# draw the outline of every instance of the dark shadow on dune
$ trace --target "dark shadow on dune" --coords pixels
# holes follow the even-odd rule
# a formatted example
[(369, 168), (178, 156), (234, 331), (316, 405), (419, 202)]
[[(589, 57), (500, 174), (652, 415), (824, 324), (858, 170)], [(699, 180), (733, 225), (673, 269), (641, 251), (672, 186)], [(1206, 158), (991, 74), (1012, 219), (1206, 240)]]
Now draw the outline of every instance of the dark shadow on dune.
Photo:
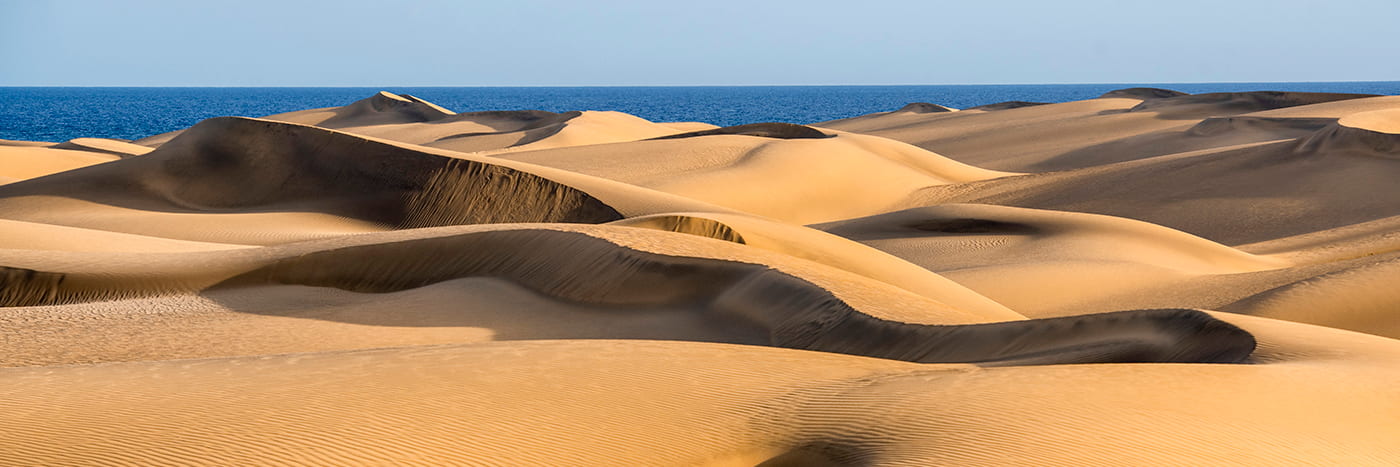
[(1337, 122), (1329, 125), (1301, 140), (1295, 153), (1300, 154), (1335, 154), (1390, 158), (1400, 158), (1400, 134), (1375, 131), (1369, 129), (1350, 127)]
[(1277, 118), (1238, 116), (1208, 118), (1186, 130), (1160, 131), (1127, 137), (1074, 150), (1048, 158), (1027, 167), (1029, 171), (1041, 172), (1078, 169), (1200, 150), (1246, 144), (1306, 137), (1336, 120), (1325, 118)]
[(981, 105), (964, 109), (965, 110), (973, 110), (994, 111), (1037, 106), (1050, 104), (1043, 102), (1011, 101)]
[[(858, 242), (888, 239), (905, 239), (923, 237), (936, 237), (946, 235), (965, 236), (984, 235), (989, 236), (1034, 235), (1043, 233), (1044, 229), (1036, 225), (990, 219), (972, 218), (902, 219), (898, 217), (903, 210), (889, 213), (821, 224), (813, 224), (808, 227)], [(867, 222), (876, 220), (883, 227), (873, 228)]]
[(66, 276), (61, 273), (46, 272), (29, 269), (0, 266), (0, 307), (6, 307), (25, 306), (33, 304), (48, 304), (57, 302), (61, 297), (64, 290), (62, 286)]
[[(792, 275), (757, 264), (641, 252), (584, 234), (546, 230), (513, 231), (507, 230), (365, 245), (298, 254), (229, 280), (204, 294), (237, 311), (378, 325), (490, 327), (501, 340), (555, 338), (637, 338), (749, 343), (754, 332), (767, 333), (768, 345), (926, 363), (975, 363), (989, 365), (1155, 362), (1232, 363), (1244, 360), (1256, 345), (1251, 334), (1201, 312), (1183, 309), (1129, 311), (1050, 319), (970, 325), (921, 325), (884, 320), (860, 312), (822, 288)], [(516, 309), (442, 315), (430, 323), (394, 323), (394, 310), (306, 315), (294, 310), (265, 310), (236, 298), (235, 288), (271, 284), (328, 287), (363, 293), (391, 293), (467, 277), (486, 277), (507, 281), (550, 300), (597, 308), (586, 315), (556, 315), (547, 310)], [(561, 331), (559, 320), (598, 320), (623, 324), (659, 314), (690, 314), (689, 324), (652, 327), (623, 333), (609, 331), (611, 324), (588, 332), (584, 321)]]
[(825, 440), (808, 442), (791, 449), (784, 453), (761, 462), (754, 467), (863, 467), (873, 465), (867, 458), (872, 456), (866, 449), (851, 442), (839, 440)]
[(521, 145), (540, 140), (558, 133), (563, 128), (562, 124), (582, 115), (580, 111), (557, 113), (535, 110), (525, 110), (521, 111), (487, 111), (458, 114), (435, 123), (449, 123), (461, 121), (483, 121), (499, 125), (510, 124), (507, 128), (492, 132), (474, 132), (451, 135), (439, 138), (434, 142), (439, 142), (462, 138), (519, 133), (525, 133), (522, 138), (513, 145)]
[(899, 109), (895, 112), (904, 112), (920, 114), (951, 112), (955, 110), (945, 106), (924, 102), (917, 102), (913, 103), (910, 103)]
[(906, 226), (924, 232), (963, 235), (1032, 235), (1040, 232), (1039, 228), (1033, 225), (1000, 221), (987, 219), (965, 218), (961, 219), (942, 219), (930, 220)]
[(681, 215), (667, 215), (663, 216), (653, 216), (641, 221), (635, 221), (627, 226), (648, 228), (658, 230), (675, 232), (715, 239), (741, 244), (746, 244), (744, 238), (730, 226), (721, 222), (709, 218)]
[(1353, 94), (1301, 92), (1256, 91), (1248, 92), (1209, 93), (1152, 99), (1148, 99), (1131, 108), (1127, 112), (1155, 112), (1159, 118), (1172, 119), (1193, 119), (1242, 114), (1305, 105), (1378, 96), (1371, 94)]
[(1153, 99), (1166, 98), (1191, 95), (1190, 94), (1178, 91), (1158, 88), (1142, 87), (1136, 87), (1110, 91), (1099, 96), (1099, 98), (1122, 98), (1145, 99)]
[(0, 198), (39, 195), (64, 197), (148, 211), (194, 213), (319, 212), (401, 227), (422, 227), (465, 223), (533, 222), (604, 223), (622, 218), (615, 209), (578, 189), (530, 173), (493, 164), (452, 158), (316, 127), (255, 119), (224, 117), (204, 121), (149, 154), (0, 186)]
[(782, 139), (810, 139), (829, 138), (834, 136), (808, 126), (788, 123), (772, 122), (740, 125), (678, 134), (653, 138), (649, 140), (665, 140), (720, 135), (732, 135), (751, 136)]

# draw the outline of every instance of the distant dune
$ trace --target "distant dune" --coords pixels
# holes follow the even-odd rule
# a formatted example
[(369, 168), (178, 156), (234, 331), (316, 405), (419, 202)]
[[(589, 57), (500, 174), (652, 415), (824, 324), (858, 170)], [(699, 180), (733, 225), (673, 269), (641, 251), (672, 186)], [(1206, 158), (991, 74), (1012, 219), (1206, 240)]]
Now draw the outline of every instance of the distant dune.
[(1390, 465), (1400, 458), (1400, 292), (1400, 97), (1266, 91), (1194, 95), (1136, 87), (1067, 103), (1003, 102), (959, 110), (932, 103), (810, 125), (774, 121), (725, 127), (699, 122), (653, 122), (620, 112), (511, 109), (461, 114), (413, 96), (381, 92), (346, 105), (252, 118), (222, 117), (134, 141), (82, 137), (64, 142), (0, 142), (0, 382), (0, 465), (703, 465), (707, 466), (1038, 465)]

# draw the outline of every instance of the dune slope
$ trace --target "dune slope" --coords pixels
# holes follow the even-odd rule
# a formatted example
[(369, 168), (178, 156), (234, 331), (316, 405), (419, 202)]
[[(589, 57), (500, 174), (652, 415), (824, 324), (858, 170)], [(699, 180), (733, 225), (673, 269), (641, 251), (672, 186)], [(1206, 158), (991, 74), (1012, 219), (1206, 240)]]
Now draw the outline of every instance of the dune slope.
[(657, 123), (614, 111), (500, 110), (458, 113), (417, 97), (383, 92), (340, 106), (253, 118), (223, 117), (135, 142), (81, 137), (64, 143), (0, 141), (0, 382), (0, 465), (580, 465), (831, 466), (910, 465), (1391, 465), (1400, 455), (1400, 340), (1400, 202), (1400, 102), (1393, 96), (1260, 91), (1192, 95), (1164, 89), (1133, 88), (1068, 103), (1002, 102), (959, 110), (920, 101), (892, 111), (810, 125), (766, 121), (723, 127), (697, 122)]

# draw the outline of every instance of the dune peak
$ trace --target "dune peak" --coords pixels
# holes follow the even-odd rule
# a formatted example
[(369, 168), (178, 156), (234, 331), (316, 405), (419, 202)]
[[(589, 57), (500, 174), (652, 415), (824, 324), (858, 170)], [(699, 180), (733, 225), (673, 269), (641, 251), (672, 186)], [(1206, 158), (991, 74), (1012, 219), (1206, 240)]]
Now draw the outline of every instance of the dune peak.
[(317, 123), (317, 125), (331, 127), (394, 123), (415, 123), (436, 121), (456, 115), (456, 113), (437, 105), (412, 96), (395, 94), (385, 91), (380, 91), (374, 95), (335, 110), (333, 116)]
[(936, 104), (924, 102), (916, 102), (905, 105), (896, 112), (907, 112), (920, 114), (929, 113), (934, 113), (951, 112), (956, 111), (956, 109)]
[[(138, 141), (74, 137), (63, 143), (0, 142), (0, 343), (1, 465), (344, 463), (459, 465), (1216, 465), (1371, 465), (1397, 458), (1400, 369), (1400, 235), (1400, 96), (1265, 91), (1193, 94), (1131, 87), (1072, 102), (1005, 101), (960, 110), (924, 102), (812, 125), (772, 122), (721, 127), (697, 122), (661, 123), (612, 109), (552, 113), (573, 104), (522, 99), (504, 110), (457, 113), (409, 94), (369, 91), (340, 105), (251, 118), (219, 117)], [(1058, 100), (1057, 92), (997, 92), (1011, 98)], [(757, 111), (726, 118), (762, 121)], [(1352, 89), (1395, 89), (1369, 82)]]
[(1099, 98), (1123, 98), (1146, 99), (1152, 99), (1167, 98), (1190, 95), (1190, 94), (1178, 91), (1158, 88), (1142, 87), (1136, 87), (1110, 91), (1099, 96)]

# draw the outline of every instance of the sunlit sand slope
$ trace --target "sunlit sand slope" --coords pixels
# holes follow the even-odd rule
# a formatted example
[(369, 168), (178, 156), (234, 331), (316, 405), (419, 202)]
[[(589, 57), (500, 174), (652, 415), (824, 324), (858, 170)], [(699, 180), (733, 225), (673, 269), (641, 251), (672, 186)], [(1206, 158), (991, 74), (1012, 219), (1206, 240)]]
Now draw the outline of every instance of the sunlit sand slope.
[(724, 466), (1022, 465), (1393, 465), (1400, 454), (1400, 293), (1400, 101), (1394, 96), (1261, 92), (1190, 95), (1165, 89), (1133, 88), (1068, 103), (1002, 102), (959, 110), (921, 101), (887, 112), (815, 124), (763, 122), (724, 127), (695, 122), (660, 123), (606, 110), (457, 112), (412, 96), (382, 92), (346, 105), (253, 118), (215, 117), (187, 129), (134, 141), (82, 138), (60, 143), (0, 141), (0, 465), (697, 465)]

